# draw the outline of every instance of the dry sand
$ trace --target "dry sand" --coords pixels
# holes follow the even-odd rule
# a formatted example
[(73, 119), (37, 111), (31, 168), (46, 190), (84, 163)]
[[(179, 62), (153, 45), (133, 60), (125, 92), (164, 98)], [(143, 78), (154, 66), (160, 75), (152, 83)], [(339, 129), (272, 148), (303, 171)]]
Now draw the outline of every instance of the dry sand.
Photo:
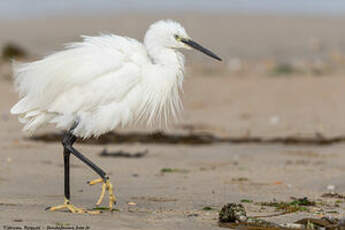
[[(291, 196), (300, 197), (306, 196), (314, 200), (319, 199), (322, 193), (327, 192), (327, 185), (335, 185), (337, 193), (345, 192), (344, 172), (344, 143), (329, 145), (237, 144), (229, 143), (206, 145), (130, 144), (87, 145), (77, 144), (77, 148), (109, 172), (118, 197), (117, 212), (106, 212), (98, 216), (76, 215), (64, 212), (44, 212), (45, 207), (63, 203), (63, 174), (62, 149), (59, 143), (44, 143), (26, 139), (21, 132), (21, 126), (14, 117), (9, 114), (9, 108), (18, 100), (10, 81), (0, 75), (0, 150), (0, 225), (19, 226), (29, 225), (42, 227), (59, 225), (70, 226), (81, 225), (96, 229), (217, 229), (217, 212), (226, 202), (238, 202), (242, 199), (251, 199), (255, 201), (288, 200)], [(181, 132), (186, 133), (191, 126), (194, 132), (207, 132), (217, 136), (246, 138), (253, 137), (267, 138), (295, 136), (331, 138), (345, 134), (345, 108), (343, 104), (345, 80), (341, 74), (319, 77), (292, 75), (284, 77), (260, 76), (253, 75), (237, 77), (219, 72), (210, 73), (195, 71), (193, 64), (200, 60), (207, 61), (197, 54), (190, 54), (191, 59), (187, 73), (184, 98), (185, 110), (181, 124), (173, 127), (169, 133)], [(309, 34), (316, 34), (330, 47), (335, 47), (343, 40), (345, 33), (336, 28), (344, 19), (297, 18), (262, 16), (204, 16), (195, 14), (191, 16), (173, 16), (183, 18), (192, 34), (227, 58), (231, 57), (230, 49), (242, 57), (255, 58), (274, 56), (276, 49), (281, 48), (283, 56), (293, 53), (304, 55), (303, 51), (308, 49), (303, 43)], [(1, 33), (0, 42), (15, 41), (35, 54), (41, 55), (58, 48), (60, 44), (77, 38), (80, 33), (88, 34), (99, 31), (119, 32), (139, 37), (155, 16), (136, 15), (136, 20), (127, 21), (124, 17), (121, 26), (116, 26), (115, 17), (103, 17), (96, 20), (80, 17), (72, 19), (49, 19), (37, 21), (37, 27), (27, 30), (32, 21), (20, 22), (1, 22)], [(80, 162), (73, 158), (71, 178), (72, 202), (77, 206), (93, 208), (101, 187), (89, 187), (85, 182), (97, 176)], [(105, 148), (112, 151), (121, 150), (132, 153), (147, 149), (149, 154), (142, 158), (105, 158), (98, 155)], [(301, 212), (268, 219), (279, 222), (293, 221), (305, 216), (317, 216), (317, 210), (312, 209), (311, 213)], [(246, 204), (250, 215), (263, 215), (275, 212), (268, 207), (262, 211), (258, 205)], [(335, 216), (344, 215), (344, 205), (334, 207), (335, 200), (322, 199), (330, 205), (323, 210), (336, 210), (339, 214), (329, 214)], [(161, 173), (163, 168), (179, 168), (181, 172)], [(223, 39), (235, 41), (227, 43), (227, 48), (222, 48)], [(295, 34), (294, 39), (284, 39), (291, 33)], [(56, 132), (51, 127), (40, 132)], [(201, 210), (207, 206), (215, 208), (208, 211)], [(135, 202), (136, 206), (130, 206), (127, 202)], [(207, 26), (218, 23), (219, 27)], [(231, 30), (223, 31), (228, 25)], [(215, 35), (211, 40), (209, 34)], [(226, 25), (220, 24), (226, 20)]]

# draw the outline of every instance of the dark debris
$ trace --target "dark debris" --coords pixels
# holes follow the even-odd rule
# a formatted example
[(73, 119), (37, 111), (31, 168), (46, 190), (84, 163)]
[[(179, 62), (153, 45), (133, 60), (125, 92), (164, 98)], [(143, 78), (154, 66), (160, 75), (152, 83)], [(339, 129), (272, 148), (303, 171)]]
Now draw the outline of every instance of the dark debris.
[(337, 193), (325, 193), (320, 196), (323, 198), (332, 198), (341, 199), (345, 199), (345, 196)]
[(277, 201), (275, 200), (267, 202), (258, 202), (257, 204), (264, 206), (276, 207), (276, 210), (283, 211), (286, 213), (289, 213), (301, 211), (308, 211), (308, 206), (314, 206), (317, 204), (313, 201), (310, 201), (307, 197), (301, 198), (297, 198), (291, 197), (292, 201)]
[[(325, 145), (345, 142), (345, 136), (326, 137), (317, 133), (314, 137), (307, 137), (291, 136), (274, 138), (252, 137), (245, 136), (243, 137), (232, 137), (224, 138), (218, 137), (210, 133), (201, 133), (179, 134), (168, 134), (163, 132), (143, 133), (136, 132), (130, 133), (122, 133), (110, 132), (99, 137), (98, 139), (92, 138), (85, 140), (78, 140), (78, 142), (89, 144), (108, 144), (113, 143), (117, 144), (126, 143), (140, 143), (163, 144), (185, 144), (192, 145), (203, 144), (226, 143), (231, 143), (235, 144), (248, 143), (271, 144), (276, 143), (290, 145), (288, 144), (321, 145)], [(46, 133), (48, 134), (37, 135), (29, 138), (32, 140), (47, 142), (61, 142), (61, 134), (57, 133)]]
[(224, 223), (236, 223), (245, 222), (247, 219), (246, 213), (245, 209), (242, 204), (230, 203), (228, 203), (223, 207), (219, 213), (219, 222)]
[[(316, 218), (304, 218), (293, 223), (288, 223), (278, 224), (261, 219), (259, 219), (264, 217), (247, 217), (245, 209), (241, 204), (229, 203), (224, 205), (219, 214), (219, 221), (218, 223), (220, 227), (229, 228), (239, 230), (302, 230), (306, 229), (315, 230), (345, 230), (345, 219), (339, 219), (330, 217)], [(294, 199), (294, 205), (314, 205), (314, 202), (310, 201), (306, 198), (299, 199)], [(280, 205), (283, 202), (275, 202)], [(280, 214), (283, 215), (284, 213)]]
[(21, 47), (16, 44), (12, 43), (7, 43), (9, 44), (4, 45), (1, 52), (2, 59), (6, 61), (9, 61), (15, 58), (24, 58), (28, 56), (26, 51)]
[(104, 157), (124, 158), (141, 158), (147, 155), (148, 154), (148, 150), (142, 151), (143, 152), (131, 153), (121, 151), (113, 152), (108, 152), (105, 148), (100, 154), (99, 152), (99, 156)]

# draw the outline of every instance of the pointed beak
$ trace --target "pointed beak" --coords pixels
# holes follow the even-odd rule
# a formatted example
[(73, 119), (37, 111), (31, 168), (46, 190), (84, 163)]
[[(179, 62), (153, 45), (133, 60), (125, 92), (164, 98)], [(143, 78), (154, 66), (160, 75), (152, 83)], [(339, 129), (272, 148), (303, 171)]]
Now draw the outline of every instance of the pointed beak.
[(181, 40), (180, 41), (195, 49), (196, 49), (213, 58), (219, 61), (222, 61), (222, 59), (216, 55), (216, 54), (209, 50), (201, 46), (201, 45), (194, 41), (193, 40), (181, 38)]

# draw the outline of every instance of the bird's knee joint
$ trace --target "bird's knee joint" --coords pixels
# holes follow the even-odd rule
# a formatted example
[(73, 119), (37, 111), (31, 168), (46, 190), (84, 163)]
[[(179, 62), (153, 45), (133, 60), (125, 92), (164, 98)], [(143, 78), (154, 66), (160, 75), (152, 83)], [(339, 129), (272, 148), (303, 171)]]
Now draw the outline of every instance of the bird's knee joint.
[(65, 148), (66, 147), (71, 145), (69, 141), (65, 138), (63, 138), (62, 140), (62, 144)]
[(61, 144), (65, 147), (73, 145), (73, 144), (76, 140), (76, 136), (75, 136), (71, 133), (68, 133), (64, 134), (64, 135), (61, 142), (63, 143)]

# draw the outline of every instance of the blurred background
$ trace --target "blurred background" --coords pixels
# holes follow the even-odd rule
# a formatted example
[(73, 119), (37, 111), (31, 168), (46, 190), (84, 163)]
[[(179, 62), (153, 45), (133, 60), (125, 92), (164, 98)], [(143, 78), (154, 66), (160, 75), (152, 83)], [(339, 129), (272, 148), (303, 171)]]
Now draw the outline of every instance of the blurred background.
[[(345, 133), (345, 128), (338, 124), (345, 124), (343, 100), (345, 64), (345, 32), (342, 28), (345, 24), (345, 2), (341, 0), (328, 1), (324, 0), (264, 0), (260, 1), (238, 0), (219, 0), (211, 1), (203, 0), (165, 1), (151, 0), (145, 1), (133, 0), (129, 1), (87, 0), (1, 0), (0, 5), (0, 46), (2, 50), (0, 69), (1, 78), (10, 82), (11, 76), (10, 59), (28, 61), (35, 60), (61, 49), (67, 43), (81, 40), (80, 35), (96, 35), (100, 33), (112, 33), (133, 37), (141, 41), (149, 25), (160, 19), (173, 19), (179, 21), (186, 29), (192, 38), (217, 53), (224, 61), (219, 63), (195, 51), (184, 52), (187, 57), (186, 67), (187, 69), (184, 98), (186, 110), (183, 116), (183, 127), (192, 125), (193, 130), (204, 130), (227, 136), (268, 136), (272, 137), (295, 135), (312, 136), (319, 135), (335, 137)], [(211, 90), (213, 95), (204, 93)]]
[[(329, 1), (323, 0), (294, 0), (290, 1), (276, 0), (251, 1), (247, 0), (224, 0), (208, 1), (204, 0), (166, 1), (151, 0), (147, 1), (132, 0), (128, 1), (90, 0), (33, 0), (29, 1), (21, 0), (2, 0), (0, 4), (0, 25), (2, 30), (0, 40), (2, 46), (8, 42), (16, 43), (35, 55), (45, 55), (62, 48), (62, 44), (80, 40), (79, 34), (95, 35), (99, 33), (115, 33), (131, 36), (141, 40), (148, 26), (153, 22), (159, 19), (173, 18), (183, 24), (195, 40), (200, 41), (217, 52), (225, 59), (223, 71), (227, 71), (231, 74), (242, 74), (249, 71), (261, 74), (272, 73), (278, 74), (291, 73), (298, 73), (322, 75), (341, 71), (344, 58), (342, 54), (345, 48), (344, 38), (345, 34), (341, 29), (344, 24), (345, 2), (340, 0)], [(194, 52), (188, 52), (187, 55), (193, 57), (187, 64), (196, 66), (202, 61), (208, 61), (202, 64), (204, 68), (219, 68), (219, 65), (210, 64), (208, 59)]]
[[(313, 136), (317, 133), (327, 136), (341, 135), (345, 130), (340, 124), (345, 124), (343, 104), (343, 76), (345, 72), (345, 32), (343, 28), (345, 24), (345, 2), (341, 0), (328, 1), (324, 0), (264, 0), (260, 1), (238, 0), (219, 0), (211, 1), (203, 0), (165, 1), (151, 0), (145, 1), (133, 0), (129, 1), (87, 0), (1, 0), (0, 5), (0, 45), (2, 52), (0, 71), (3, 79), (11, 80), (9, 60), (13, 57), (34, 60), (63, 48), (63, 44), (81, 40), (80, 35), (96, 35), (100, 33), (111, 33), (130, 36), (142, 41), (145, 32), (150, 24), (158, 20), (171, 18), (180, 22), (194, 39), (212, 50), (225, 60), (221, 63), (217, 63), (196, 51), (184, 52), (187, 57), (187, 75), (185, 100), (186, 110), (183, 119), (187, 124), (203, 127), (210, 131), (223, 135), (241, 136), (245, 135), (268, 136), (304, 135)], [(205, 95), (205, 90), (213, 90), (214, 96)]]

